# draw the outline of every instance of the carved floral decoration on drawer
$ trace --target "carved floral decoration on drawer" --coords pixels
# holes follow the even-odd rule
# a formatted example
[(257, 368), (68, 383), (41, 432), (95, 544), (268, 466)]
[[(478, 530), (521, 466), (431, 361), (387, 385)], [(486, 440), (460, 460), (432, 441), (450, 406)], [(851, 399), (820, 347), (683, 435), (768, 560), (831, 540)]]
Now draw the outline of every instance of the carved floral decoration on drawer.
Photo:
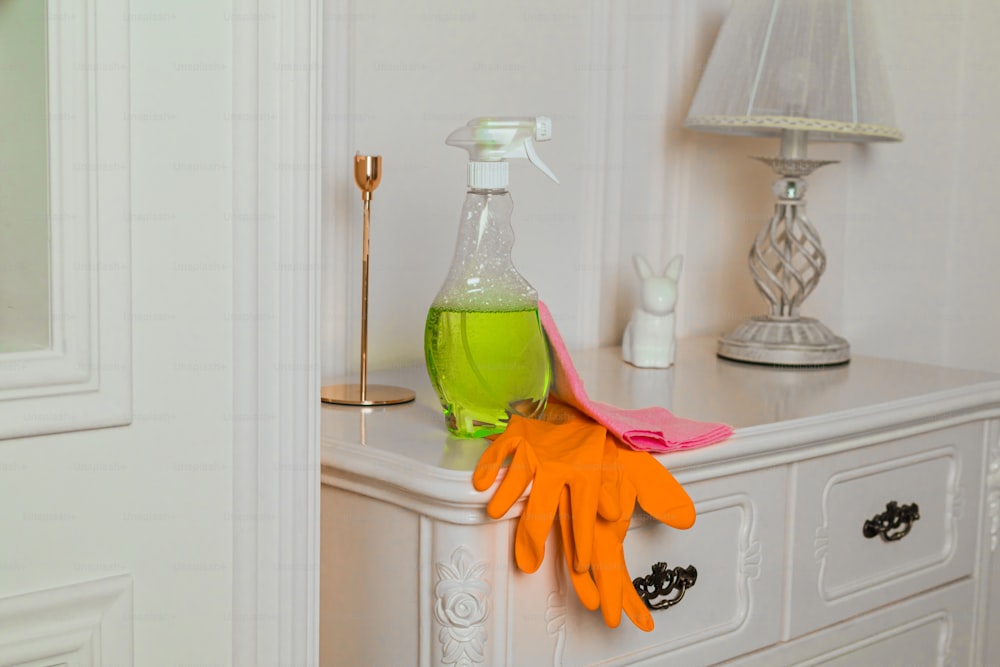
[(546, 630), (548, 636), (556, 639), (553, 658), (553, 665), (563, 665), (563, 653), (565, 645), (566, 625), (568, 606), (565, 592), (561, 584), (558, 589), (548, 594), (545, 614)]
[(989, 453), (989, 465), (987, 481), (987, 488), (988, 498), (987, 502), (989, 521), (988, 520), (990, 552), (995, 552), (1000, 544), (1000, 438), (995, 431)]
[(440, 562), (435, 564), (438, 581), (435, 587), (435, 617), (442, 627), (439, 633), (443, 654), (441, 663), (463, 667), (484, 664), (487, 635), (485, 624), (490, 612), (490, 600), (491, 587), (485, 577), (489, 567), (488, 563), (475, 561), (472, 554), (467, 547), (459, 546), (451, 555), (448, 563)]

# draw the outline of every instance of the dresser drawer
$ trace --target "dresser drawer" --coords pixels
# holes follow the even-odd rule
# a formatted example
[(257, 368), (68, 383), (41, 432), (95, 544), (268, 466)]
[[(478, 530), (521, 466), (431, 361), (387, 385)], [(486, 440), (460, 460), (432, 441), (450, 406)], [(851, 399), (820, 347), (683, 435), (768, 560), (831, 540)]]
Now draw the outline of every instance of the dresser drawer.
[[(696, 650), (700, 664), (718, 661), (777, 642), (780, 635), (780, 604), (784, 555), (786, 470), (776, 468), (702, 482), (686, 487), (696, 504), (698, 516), (694, 527), (687, 531), (673, 530), (645, 516), (636, 517), (625, 541), (627, 566), (633, 578), (650, 574), (653, 564), (664, 561), (669, 568), (693, 566), (697, 571), (696, 582), (676, 605), (652, 612), (656, 628), (648, 634), (637, 629), (624, 614), (619, 628), (607, 628), (599, 611), (590, 612), (580, 604), (567, 579), (562, 560), (545, 575), (516, 573), (512, 622), (514, 664), (597, 665), (657, 664), (665, 652), (680, 665)], [(548, 646), (543, 657), (537, 654), (541, 646)]]
[(794, 492), (792, 499), (794, 509), (791, 598), (786, 637), (793, 637), (912, 594), (972, 574), (977, 542), (977, 509), (980, 503), (984, 433), (982, 423), (970, 423), (830, 456), (812, 459), (793, 466)]
[(725, 663), (725, 667), (773, 667), (777, 665), (840, 667), (876, 666), (881, 667), (938, 667), (942, 665), (972, 665), (972, 633), (975, 590), (971, 581), (967, 580), (907, 600), (818, 632), (806, 638), (759, 652)]

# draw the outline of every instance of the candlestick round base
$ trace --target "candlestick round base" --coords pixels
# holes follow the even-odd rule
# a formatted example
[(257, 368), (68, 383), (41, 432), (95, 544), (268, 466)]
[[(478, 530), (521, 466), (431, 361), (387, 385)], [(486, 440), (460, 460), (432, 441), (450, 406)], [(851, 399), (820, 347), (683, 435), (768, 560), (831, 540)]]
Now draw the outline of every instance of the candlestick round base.
[(415, 393), (411, 390), (400, 387), (376, 384), (368, 384), (365, 389), (365, 399), (361, 400), (361, 384), (341, 384), (339, 385), (329, 385), (321, 387), (321, 400), (325, 403), (356, 406), (375, 406), (401, 404), (415, 400)]

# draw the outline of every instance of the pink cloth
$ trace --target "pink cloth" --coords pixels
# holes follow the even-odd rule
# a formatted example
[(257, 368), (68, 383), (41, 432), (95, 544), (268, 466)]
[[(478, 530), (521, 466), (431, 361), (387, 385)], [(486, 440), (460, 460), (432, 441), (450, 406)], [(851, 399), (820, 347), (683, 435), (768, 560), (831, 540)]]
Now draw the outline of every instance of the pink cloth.
[(553, 359), (553, 386), (550, 392), (560, 400), (577, 408), (599, 422), (619, 439), (634, 450), (652, 452), (665, 452), (696, 448), (716, 443), (728, 438), (732, 433), (731, 427), (725, 424), (701, 422), (678, 417), (662, 407), (657, 406), (638, 409), (625, 409), (588, 399), (583, 382), (573, 365), (572, 360), (550, 313), (544, 303), (539, 302), (539, 313), (542, 325), (548, 339)]

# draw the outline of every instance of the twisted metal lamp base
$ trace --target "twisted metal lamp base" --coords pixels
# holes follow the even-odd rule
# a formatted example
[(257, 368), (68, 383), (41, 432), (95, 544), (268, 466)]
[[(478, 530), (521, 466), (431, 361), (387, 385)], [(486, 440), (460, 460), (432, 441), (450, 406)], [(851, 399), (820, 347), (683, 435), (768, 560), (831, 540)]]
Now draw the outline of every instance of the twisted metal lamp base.
[(789, 320), (758, 316), (741, 323), (735, 330), (719, 339), (717, 354), (721, 357), (738, 361), (768, 365), (789, 366), (826, 366), (847, 363), (850, 358), (850, 347), (848, 342), (816, 319), (804, 317)]
[(800, 306), (815, 288), (826, 267), (826, 256), (818, 233), (805, 216), (806, 176), (816, 169), (834, 161), (806, 159), (804, 155), (804, 138), (798, 137), (799, 145), (783, 140), (781, 157), (754, 157), (767, 165), (780, 176), (772, 188), (776, 198), (774, 215), (758, 234), (749, 254), (749, 266), (756, 286), (770, 305), (769, 315), (753, 317), (719, 340), (717, 355), (724, 358), (753, 363), (782, 366), (826, 366), (846, 363), (850, 357), (849, 344), (816, 319), (799, 316)]

